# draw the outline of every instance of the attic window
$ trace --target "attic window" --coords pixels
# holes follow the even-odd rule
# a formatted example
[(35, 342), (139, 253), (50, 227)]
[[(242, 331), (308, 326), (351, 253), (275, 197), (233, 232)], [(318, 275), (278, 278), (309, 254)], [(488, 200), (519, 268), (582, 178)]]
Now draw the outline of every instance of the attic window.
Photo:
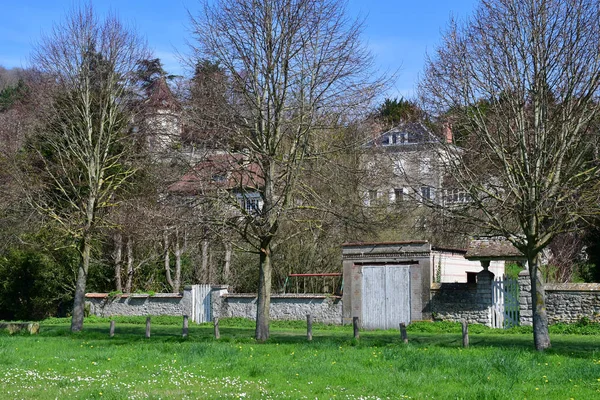
[(383, 136), (382, 139), (382, 145), (386, 146), (390, 144), (390, 137), (388, 136)]
[(224, 174), (215, 174), (212, 176), (212, 180), (213, 182), (222, 183), (226, 181), (226, 175)]
[(408, 143), (408, 133), (406, 132), (404, 132), (400, 134), (400, 143)]

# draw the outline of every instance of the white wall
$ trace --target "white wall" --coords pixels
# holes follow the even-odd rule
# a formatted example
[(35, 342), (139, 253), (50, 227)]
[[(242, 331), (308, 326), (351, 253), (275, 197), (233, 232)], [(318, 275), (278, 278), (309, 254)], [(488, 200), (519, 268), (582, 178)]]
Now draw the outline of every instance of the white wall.
[[(480, 261), (469, 261), (460, 253), (456, 253), (440, 251), (432, 251), (432, 262), (431, 260), (432, 269), (431, 274), (433, 282), (437, 281), (438, 273), (438, 269), (441, 268), (441, 283), (467, 283), (467, 272), (472, 272), (477, 273), (483, 270)], [(489, 270), (497, 276), (504, 275), (504, 261), (494, 261), (490, 263)]]

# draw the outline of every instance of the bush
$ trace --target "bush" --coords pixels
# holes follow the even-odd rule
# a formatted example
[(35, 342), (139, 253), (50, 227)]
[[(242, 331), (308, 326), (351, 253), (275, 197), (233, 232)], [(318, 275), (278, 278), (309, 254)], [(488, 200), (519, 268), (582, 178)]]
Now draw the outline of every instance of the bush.
[(39, 320), (62, 313), (65, 314), (72, 301), (71, 281), (73, 274), (70, 268), (70, 261), (68, 251), (64, 250), (60, 257), (53, 257), (40, 251), (12, 249), (7, 252), (4, 257), (0, 257), (0, 320)]

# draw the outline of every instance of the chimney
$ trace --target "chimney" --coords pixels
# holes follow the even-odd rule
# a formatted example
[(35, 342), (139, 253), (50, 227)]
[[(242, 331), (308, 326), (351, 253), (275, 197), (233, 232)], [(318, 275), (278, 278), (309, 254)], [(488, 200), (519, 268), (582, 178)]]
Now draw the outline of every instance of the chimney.
[(452, 126), (449, 122), (445, 122), (443, 126), (443, 130), (445, 141), (445, 142), (450, 144), (453, 143), (453, 139)]

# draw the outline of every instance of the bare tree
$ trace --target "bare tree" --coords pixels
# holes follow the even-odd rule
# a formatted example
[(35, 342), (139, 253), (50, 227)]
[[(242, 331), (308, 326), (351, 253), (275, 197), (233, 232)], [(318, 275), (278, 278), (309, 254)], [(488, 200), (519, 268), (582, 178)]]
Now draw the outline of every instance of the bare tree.
[[(299, 180), (308, 159), (317, 159), (320, 153), (331, 150), (325, 146), (320, 148), (314, 143), (326, 144), (333, 132), (330, 128), (341, 126), (343, 117), (350, 121), (366, 109), (381, 87), (382, 82), (373, 80), (372, 57), (360, 41), (361, 23), (346, 17), (344, 2), (337, 0), (223, 0), (214, 2), (202, 1), (202, 16), (191, 20), (197, 40), (196, 60), (211, 60), (221, 66), (230, 80), (232, 97), (228, 103), (233, 118), (226, 128), (244, 156), (235, 167), (258, 166), (246, 175), (246, 185), (240, 185), (241, 199), (238, 209), (241, 215), (237, 220), (238, 229), (253, 251), (260, 255), (256, 334), (256, 340), (265, 341), (269, 336), (269, 317), (273, 250), (286, 239), (278, 231), (283, 221), (294, 220), (294, 214), (312, 196), (310, 188), (300, 184)], [(246, 186), (260, 193), (261, 209), (243, 207)]]
[(470, 201), (462, 207), (456, 206), (446, 209), (447, 213), (468, 223), (476, 230), (504, 236), (514, 244), (527, 258), (531, 279), (533, 306), (534, 344), (539, 351), (550, 347), (543, 282), (539, 271), (541, 252), (559, 233), (570, 230), (598, 204), (597, 187), (598, 169), (588, 144), (593, 134), (592, 123), (599, 111), (596, 99), (600, 85), (600, 60), (598, 56), (600, 41), (600, 8), (597, 1), (581, 0), (483, 0), (473, 17), (461, 24), (452, 22), (436, 55), (429, 59), (420, 92), (428, 111), (439, 116), (449, 113), (453, 122), (462, 128), (464, 149), (448, 148), (455, 155), (448, 160), (448, 173), (457, 189), (469, 195)]
[(114, 194), (128, 181), (135, 171), (125, 163), (128, 150), (126, 134), (132, 119), (132, 109), (128, 107), (128, 92), (138, 60), (148, 58), (143, 43), (114, 16), (109, 16), (101, 22), (94, 13), (91, 6), (87, 5), (70, 13), (62, 24), (56, 25), (50, 34), (43, 38), (33, 58), (34, 63), (44, 75), (52, 79), (56, 89), (48, 94), (52, 96), (52, 112), (44, 116), (48, 122), (37, 134), (34, 148), (41, 173), (40, 177), (45, 190), (29, 196), (35, 207), (58, 224), (66, 234), (76, 241), (80, 256), (75, 293), (71, 331), (80, 331), (83, 326), (85, 290), (93, 241), (106, 209), (114, 205)]

